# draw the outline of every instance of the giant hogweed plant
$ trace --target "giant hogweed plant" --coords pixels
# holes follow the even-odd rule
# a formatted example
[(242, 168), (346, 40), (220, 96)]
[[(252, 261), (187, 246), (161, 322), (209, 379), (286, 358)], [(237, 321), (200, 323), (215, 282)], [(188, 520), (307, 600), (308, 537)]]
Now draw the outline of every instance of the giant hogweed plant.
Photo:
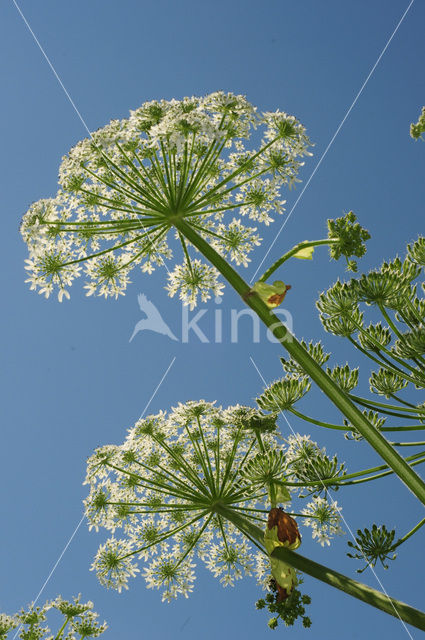
[[(210, 402), (201, 401), (180, 404), (169, 413), (162, 412), (137, 421), (121, 445), (107, 445), (96, 450), (88, 460), (86, 482), (90, 486), (85, 508), (90, 529), (105, 528), (111, 536), (100, 545), (92, 566), (101, 584), (119, 590), (126, 589), (130, 579), (140, 573), (149, 588), (162, 589), (162, 600), (170, 601), (180, 595), (188, 597), (194, 586), (196, 564), (202, 562), (224, 586), (232, 585), (245, 575), (254, 575), (266, 594), (256, 604), (276, 614), (268, 623), (274, 629), (280, 619), (289, 626), (300, 616), (306, 628), (312, 623), (304, 611), (311, 598), (300, 593), (301, 571), (425, 630), (425, 614), (294, 552), (302, 544), (296, 517), (303, 531), (309, 530), (320, 544), (330, 544), (332, 537), (342, 533), (340, 509), (328, 492), (346, 484), (360, 473), (348, 474), (335, 455), (332, 459), (308, 436), (294, 435), (285, 440), (278, 433), (276, 423), (277, 414), (239, 405), (223, 409)], [(294, 401), (307, 391), (306, 382), (294, 379), (285, 392), (275, 386), (266, 390), (257, 401), (262, 410), (280, 409), (282, 397)]]
[[(344, 283), (338, 280), (330, 289), (321, 294), (317, 304), (324, 329), (333, 335), (345, 338), (361, 356), (369, 360), (369, 396), (365, 397), (354, 392), (359, 382), (359, 367), (352, 368), (347, 364), (327, 367), (328, 373), (352, 401), (358, 405), (377, 431), (398, 438), (390, 444), (401, 451), (411, 448), (416, 452), (404, 458), (412, 467), (425, 462), (425, 441), (419, 438), (425, 429), (425, 405), (423, 395), (425, 387), (425, 299), (421, 293), (425, 291), (424, 273), (425, 263), (425, 238), (420, 237), (408, 246), (405, 259), (396, 258), (382, 264), (380, 268)], [(266, 393), (273, 395), (265, 407), (272, 411), (288, 411), (311, 424), (344, 432), (347, 439), (358, 441), (364, 439), (354, 424), (346, 420), (341, 424), (333, 424), (307, 414), (293, 405), (309, 388), (308, 377), (294, 360), (281, 358), (286, 378), (272, 385)], [(411, 530), (398, 539), (394, 530), (374, 523), (370, 529), (358, 530), (355, 542), (347, 542), (353, 551), (347, 555), (365, 561), (373, 566), (379, 559), (386, 568), (385, 561), (396, 557), (395, 550), (425, 524), (423, 517)], [(345, 479), (344, 484), (358, 484), (381, 478), (394, 472), (386, 465), (381, 465)], [(326, 353), (320, 343), (305, 345), (314, 358), (322, 365), (328, 362), (330, 354)], [(293, 393), (289, 400), (292, 390), (297, 387), (299, 391), (297, 396)]]
[[(79, 596), (70, 601), (66, 601), (60, 595), (54, 601), (47, 601), (43, 606), (37, 606), (33, 603), (26, 609), (22, 608), (19, 612), (11, 616), (4, 613), (0, 614), (0, 640), (11, 640), (18, 637), (22, 640), (82, 640), (99, 637), (107, 628), (107, 623), (100, 624), (98, 620), (98, 614), (93, 612), (93, 602), (82, 603)], [(51, 616), (53, 623), (49, 620), (51, 612), (62, 615), (61, 623), (55, 625), (55, 615)], [(52, 629), (56, 627), (56, 633)]]
[[(425, 484), (413, 469), (306, 350), (271, 311), (283, 300), (288, 287), (280, 279), (271, 284), (265, 281), (290, 257), (309, 258), (315, 246), (329, 245), (332, 258), (345, 256), (351, 269), (356, 268), (352, 258), (363, 254), (368, 233), (357, 224), (353, 215), (329, 223), (329, 237), (314, 241), (303, 241), (287, 252), (250, 288), (230, 263), (247, 266), (251, 250), (261, 242), (256, 224), (270, 224), (283, 209), (282, 188), (294, 184), (310, 144), (303, 127), (296, 118), (280, 111), (260, 113), (242, 96), (217, 92), (202, 98), (149, 102), (132, 112), (127, 120), (115, 120), (76, 145), (63, 160), (59, 170), (59, 189), (55, 197), (33, 203), (23, 218), (21, 229), (29, 250), (27, 263), (28, 279), (32, 288), (48, 297), (56, 289), (60, 300), (69, 297), (69, 287), (78, 276), (85, 274), (87, 295), (118, 296), (124, 292), (136, 267), (147, 273), (171, 259), (167, 288), (171, 296), (178, 292), (183, 302), (195, 306), (199, 295), (203, 301), (220, 293), (224, 285), (219, 279), (220, 274), (258, 315), (292, 357), (314, 381), (418, 498), (425, 505)], [(174, 263), (175, 239), (181, 248), (179, 258)]]

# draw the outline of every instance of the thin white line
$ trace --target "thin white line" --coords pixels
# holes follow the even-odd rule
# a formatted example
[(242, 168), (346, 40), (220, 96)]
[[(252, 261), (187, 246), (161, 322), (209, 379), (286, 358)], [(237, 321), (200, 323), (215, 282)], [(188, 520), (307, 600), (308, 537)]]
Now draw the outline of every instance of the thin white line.
[(331, 139), (299, 195), (269, 247), (267, 251), (251, 279), (250, 284), (254, 280), (257, 274), (270, 252), (299, 202), (325, 157), (355, 105), (384, 54), (402, 23), (414, 1), (415, 0), (411, 0), (408, 6), (380, 54), (350, 106)]
[(69, 93), (65, 87), (62, 81), (45, 51), (36, 36), (28, 22), (17, 3), (16, 0), (12, 0), (12, 1), (36, 43), (60, 85), (72, 106), (90, 137), (92, 137), (87, 125), (80, 112), (73, 101)]
[[(35, 34), (20, 8), (15, 0), (12, 1), (28, 29), (41, 52), (61, 87), (73, 108), (88, 134), (93, 141), (93, 137), (83, 117), (71, 97), (47, 54)], [(171, 275), (167, 265), (164, 260), (163, 263), (167, 271), (168, 275)], [(101, 150), (100, 150), (103, 156), (108, 160), (109, 160), (108, 156)], [(150, 241), (150, 236), (149, 231), (146, 231), (147, 235)], [(133, 205), (129, 203), (134, 213), (135, 213)], [(142, 224), (141, 227), (143, 229)]]
[(152, 401), (169, 372), (174, 363), (176, 359), (176, 356), (174, 356), (168, 367), (157, 386), (152, 394), (139, 418), (139, 421), (143, 417), (147, 410), (150, 405), (151, 401)]
[[(388, 599), (393, 609), (403, 626), (410, 639), (413, 640), (413, 638), (397, 610), (376, 572), (363, 553), (361, 552), (365, 561), (369, 567), (383, 592)], [(331, 496), (332, 506), (338, 511), (339, 515), (355, 543), (356, 541), (355, 537), (342, 512), (342, 508), (338, 506), (332, 496)], [(258, 367), (250, 355), (250, 359), (264, 385), (267, 387), (267, 384)], [(293, 435), (296, 437), (296, 434), (285, 414), (281, 410), (280, 413), (284, 418)], [(324, 489), (330, 494), (331, 494), (331, 490), (326, 486), (318, 473), (317, 475), (318, 479), (321, 483)], [(310, 457), (310, 459), (313, 468), (315, 467), (314, 462)]]
[[(47, 577), (36, 597), (32, 603), (34, 607), (51, 578), (57, 567), (79, 529), (85, 518), (85, 513), (83, 515), (66, 544)], [(139, 420), (143, 417), (162, 384), (175, 361), (176, 357), (173, 358), (158, 384), (153, 392), (141, 414)], [(12, 639), (15, 640), (23, 625), (20, 625)]]

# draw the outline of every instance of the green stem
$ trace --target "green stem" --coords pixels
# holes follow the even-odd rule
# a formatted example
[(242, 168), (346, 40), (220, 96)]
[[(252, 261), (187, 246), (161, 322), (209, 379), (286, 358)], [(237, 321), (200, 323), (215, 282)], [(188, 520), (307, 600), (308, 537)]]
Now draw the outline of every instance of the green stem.
[[(394, 322), (391, 319), (389, 315), (386, 311), (384, 306), (382, 304), (378, 304), (381, 312), (390, 326), (397, 337), (401, 340), (403, 340), (403, 335), (398, 329)], [(425, 364), (425, 360), (419, 355), (415, 357), (410, 358), (419, 366)]]
[(317, 420), (306, 415), (298, 411), (292, 407), (288, 409), (292, 414), (298, 417), (303, 420), (318, 426), (335, 430), (349, 431), (351, 427), (347, 427), (342, 425), (337, 425)]
[(67, 617), (66, 618), (60, 629), (58, 631), (56, 635), (54, 640), (59, 640), (62, 638), (64, 630), (70, 619), (71, 618)]
[(271, 508), (275, 508), (277, 505), (276, 497), (276, 493), (275, 486), (273, 482), (272, 481), (269, 485), (269, 492)]
[[(305, 573), (370, 605), (404, 621), (421, 630), (425, 630), (425, 613), (412, 607), (362, 583), (320, 564), (282, 546), (274, 550), (271, 557), (278, 559)], [(224, 518), (228, 519), (242, 532), (264, 545), (264, 532), (254, 524), (239, 514), (218, 505), (216, 510)]]
[[(381, 403), (370, 399), (366, 399), (361, 397), (356, 396), (353, 394), (349, 394), (350, 398), (355, 401), (366, 406), (371, 405), (384, 409), (386, 409), (409, 413), (414, 413), (416, 414), (411, 419), (416, 419), (420, 418), (417, 413), (424, 413), (424, 409), (417, 407), (415, 409), (400, 407), (395, 406), (397, 405), (390, 405), (385, 403)], [(402, 417), (409, 419), (409, 415), (401, 414), (401, 418)], [(397, 415), (399, 414), (394, 414), (389, 411), (385, 412), (391, 415)]]
[[(366, 478), (362, 478), (355, 480), (350, 480), (346, 482), (340, 482), (337, 486), (347, 486), (351, 485), (360, 484), (378, 479), (390, 475), (395, 472), (391, 471), (393, 470), (389, 470)], [(425, 458), (420, 458), (420, 459), (413, 461), (410, 466), (412, 467), (425, 462)]]
[(383, 304), (379, 302), (378, 301), (378, 306), (380, 310), (386, 321), (393, 331), (395, 335), (399, 338), (401, 337), (401, 334), (397, 327), (394, 323), (389, 315), (386, 310)]
[[(398, 357), (392, 352), (387, 349), (377, 340), (365, 330), (363, 326), (356, 321), (353, 315), (350, 315), (349, 318), (358, 331), (367, 338), (373, 343), (374, 343), (378, 351), (385, 353), (389, 358), (391, 358), (415, 374), (417, 369), (402, 359)], [(415, 384), (416, 380), (406, 374), (402, 374), (400, 369), (399, 375), (405, 379), (409, 382), (414, 382)]]
[(378, 348), (374, 352), (379, 358), (375, 356), (369, 351), (365, 349), (355, 340), (350, 336), (348, 336), (348, 340), (353, 344), (353, 346), (361, 352), (370, 359), (375, 362), (380, 366), (395, 373), (400, 373), (405, 375), (405, 372), (399, 367), (392, 362), (388, 358), (384, 357)]
[(425, 518), (423, 518), (416, 526), (401, 538), (393, 545), (392, 549), (394, 549), (401, 545), (403, 543), (425, 524)]
[[(322, 478), (318, 476), (317, 480), (306, 481), (302, 482), (281, 481), (276, 479), (274, 482), (285, 487), (289, 486), (308, 487), (313, 487), (320, 484), (324, 487), (328, 485), (343, 485), (348, 483), (345, 481), (379, 471), (386, 470), (386, 475), (393, 473), (393, 471), (389, 469), (388, 465), (380, 465), (375, 467), (366, 469), (348, 474), (337, 476), (330, 478)], [(419, 458), (421, 463), (425, 460), (424, 456), (425, 452), (421, 452), (404, 458), (405, 461), (412, 465), (417, 463)], [(367, 479), (379, 477), (379, 476), (373, 476)]]
[(183, 220), (177, 220), (175, 224), (178, 230), (216, 267), (239, 294), (249, 307), (253, 309), (282, 345), (294, 359), (330, 399), (336, 407), (340, 410), (421, 502), (425, 505), (425, 483), (388, 442), (373, 426), (332, 379), (316, 362), (276, 316), (257, 295), (253, 295), (249, 286), (233, 268), (188, 224)]
[[(315, 425), (330, 429), (343, 431), (347, 432), (354, 428), (351, 426), (338, 425), (317, 420), (298, 411), (292, 407), (287, 409), (296, 416), (303, 420)], [(378, 431), (385, 432), (406, 431), (425, 430), (425, 424), (420, 425), (412, 425), (414, 426), (403, 425), (392, 427), (380, 427)], [(393, 443), (392, 441), (391, 445), (394, 446), (396, 445), (401, 446), (400, 443)]]
[(413, 404), (404, 400), (395, 394), (391, 393), (388, 395), (393, 399), (397, 401), (401, 404), (410, 408), (416, 411), (417, 409), (416, 405)]
[(423, 446), (425, 445), (425, 441), (417, 441), (415, 442), (391, 442), (392, 446), (396, 446), (400, 447), (405, 446)]
[(285, 262), (292, 257), (301, 250), (305, 248), (313, 247), (323, 245), (328, 245), (339, 241), (336, 239), (331, 239), (327, 238), (322, 240), (310, 241), (304, 241), (295, 245), (292, 249), (287, 252), (272, 265), (258, 280), (264, 282)]

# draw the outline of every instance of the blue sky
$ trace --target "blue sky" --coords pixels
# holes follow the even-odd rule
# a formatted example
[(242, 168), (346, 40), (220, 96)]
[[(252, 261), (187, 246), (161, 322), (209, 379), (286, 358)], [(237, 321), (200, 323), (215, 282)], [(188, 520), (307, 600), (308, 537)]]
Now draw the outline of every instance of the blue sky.
[[(264, 338), (254, 345), (247, 317), (237, 344), (230, 343), (230, 310), (243, 308), (236, 295), (227, 287), (222, 304), (223, 344), (201, 343), (193, 334), (187, 344), (152, 333), (139, 333), (130, 344), (129, 339), (140, 314), (136, 294), (143, 293), (154, 302), (179, 338), (181, 334), (181, 305), (166, 296), (164, 272), (134, 277), (126, 295), (117, 301), (86, 298), (78, 285), (71, 290), (71, 300), (60, 304), (32, 293), (24, 282), (25, 247), (18, 233), (19, 220), (32, 201), (55, 194), (59, 160), (87, 132), (11, 0), (0, 3), (1, 69), (3, 93), (0, 109), (3, 126), (1, 165), (4, 231), (2, 237), (3, 312), (1, 317), (3, 342), (2, 393), (3, 424), (1, 476), (3, 524), (2, 529), (0, 611), (11, 613), (35, 598), (82, 515), (84, 462), (96, 446), (123, 441), (125, 430), (138, 419), (172, 361), (172, 366), (147, 410), (153, 413), (185, 400), (204, 398), (223, 404), (252, 403), (264, 385), (250, 360), (251, 356), (268, 382), (280, 376), (279, 349)], [(149, 100), (198, 95), (220, 90), (243, 94), (262, 111), (280, 109), (296, 115), (304, 123), (315, 146), (300, 175), (304, 183), (285, 195), (290, 211), (408, 5), (407, 0), (292, 2), (286, 0), (238, 1), (102, 0), (35, 3), (27, 0), (18, 3), (90, 131)], [(424, 146), (409, 139), (409, 128), (424, 102), (424, 3), (414, 2), (270, 253), (272, 261), (298, 241), (323, 237), (327, 219), (353, 209), (372, 236), (360, 268), (366, 270), (399, 253), (424, 230)], [(159, 593), (146, 590), (142, 579), (134, 579), (128, 592), (120, 594), (102, 589), (88, 569), (102, 535), (89, 532), (83, 523), (48, 583), (40, 600), (82, 592), (111, 627), (105, 638), (167, 640), (172, 638), (269, 637), (267, 615), (253, 608), (260, 591), (249, 578), (226, 590), (200, 569), (194, 595), (171, 605), (161, 604)], [(303, 585), (313, 600), (310, 610), (313, 629), (275, 630), (299, 638), (398, 638), (409, 637), (399, 622), (308, 578)], [(344, 342), (323, 333), (314, 304), (319, 293), (344, 274), (343, 263), (330, 263), (326, 250), (317, 251), (314, 262), (291, 262), (280, 276), (293, 286), (285, 301), (297, 337), (323, 341), (336, 362), (356, 364), (356, 357)], [(420, 519), (420, 509), (406, 489), (394, 479), (356, 490), (348, 488), (336, 495), (352, 530), (382, 521), (402, 534)], [(404, 547), (390, 571), (376, 570), (389, 594), (420, 608), (423, 580), (416, 570), (424, 556), (420, 534)], [(311, 435), (346, 462), (351, 471), (375, 463), (377, 457), (367, 448), (293, 420), (292, 428)], [(355, 575), (356, 564), (346, 557), (348, 535), (324, 551), (305, 534), (302, 552), (349, 575)], [(244, 276), (251, 278), (282, 222), (278, 221), (267, 230)], [(318, 392), (306, 399), (305, 411), (338, 420), (337, 414)], [(199, 324), (212, 337), (215, 304), (212, 300)], [(371, 586), (378, 586), (371, 572), (362, 575)]]

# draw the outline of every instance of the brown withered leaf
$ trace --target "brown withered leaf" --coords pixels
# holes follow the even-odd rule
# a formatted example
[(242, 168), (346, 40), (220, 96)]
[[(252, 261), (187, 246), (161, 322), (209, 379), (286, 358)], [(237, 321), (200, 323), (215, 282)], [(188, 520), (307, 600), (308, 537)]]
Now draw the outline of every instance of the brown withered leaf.
[(301, 538), (296, 521), (292, 517), (287, 514), (280, 508), (272, 508), (269, 513), (268, 518), (268, 523), (267, 525), (269, 530), (276, 526), (277, 528), (277, 535), (280, 542), (287, 542), (291, 545), (301, 540)]

